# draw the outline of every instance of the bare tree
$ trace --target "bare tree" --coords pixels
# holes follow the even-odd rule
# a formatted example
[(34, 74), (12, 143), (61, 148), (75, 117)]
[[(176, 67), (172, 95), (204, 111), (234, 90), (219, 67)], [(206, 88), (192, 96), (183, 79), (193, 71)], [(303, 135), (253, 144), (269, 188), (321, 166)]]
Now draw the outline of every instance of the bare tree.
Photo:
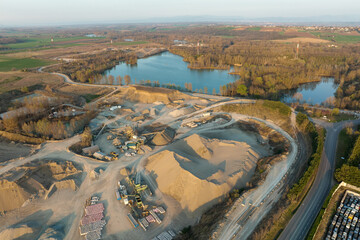
[(117, 80), (119, 85), (121, 86), (123, 83), (122, 82), (122, 78), (119, 74), (119, 76), (117, 76)]
[(131, 84), (131, 79), (129, 75), (125, 75), (124, 78), (126, 86), (127, 85)]
[(191, 93), (192, 91), (192, 83), (188, 83), (188, 89)]
[(115, 79), (113, 75), (109, 75), (108, 77), (108, 81), (110, 85), (113, 85), (114, 83), (114, 79)]

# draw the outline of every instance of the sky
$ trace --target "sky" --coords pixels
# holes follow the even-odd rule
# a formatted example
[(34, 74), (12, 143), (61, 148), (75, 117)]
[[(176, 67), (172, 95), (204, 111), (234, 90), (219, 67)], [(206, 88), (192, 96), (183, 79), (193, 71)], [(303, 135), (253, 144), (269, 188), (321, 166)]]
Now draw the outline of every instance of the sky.
[(249, 19), (269, 17), (300, 17), (305, 18), (321, 16), (342, 16), (359, 16), (360, 8), (360, 0), (300, 0), (296, 1), (292, 0), (0, 0), (0, 26), (25, 25), (61, 25), (95, 23), (111, 23), (138, 22), (142, 20), (147, 20), (174, 17), (197, 16), (205, 16), (240, 17)]

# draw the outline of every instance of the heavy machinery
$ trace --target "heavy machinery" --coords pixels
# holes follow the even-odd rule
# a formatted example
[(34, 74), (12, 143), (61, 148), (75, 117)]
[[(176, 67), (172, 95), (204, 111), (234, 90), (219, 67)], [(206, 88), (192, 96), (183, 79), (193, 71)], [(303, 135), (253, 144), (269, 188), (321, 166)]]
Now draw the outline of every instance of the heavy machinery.
[(110, 152), (110, 155), (115, 158), (116, 158), (120, 155), (118, 153), (114, 152)]
[(144, 206), (140, 197), (140, 195), (135, 195), (135, 197), (136, 203), (138, 208), (142, 209)]
[(131, 200), (129, 200), (129, 204), (132, 208), (134, 204), (137, 208), (142, 209), (144, 208), (143, 202), (142, 201), (140, 195), (136, 194), (137, 195), (128, 195), (125, 197), (133, 197), (135, 198), (135, 202), (134, 202)]

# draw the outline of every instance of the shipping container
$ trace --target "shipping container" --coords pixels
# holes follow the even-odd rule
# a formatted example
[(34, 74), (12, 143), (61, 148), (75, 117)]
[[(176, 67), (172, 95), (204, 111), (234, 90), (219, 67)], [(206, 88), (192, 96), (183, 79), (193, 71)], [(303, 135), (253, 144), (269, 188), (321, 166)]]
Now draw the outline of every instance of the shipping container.
[(129, 212), (127, 216), (130, 222), (135, 228), (139, 226), (139, 225), (132, 215), (131, 215)]

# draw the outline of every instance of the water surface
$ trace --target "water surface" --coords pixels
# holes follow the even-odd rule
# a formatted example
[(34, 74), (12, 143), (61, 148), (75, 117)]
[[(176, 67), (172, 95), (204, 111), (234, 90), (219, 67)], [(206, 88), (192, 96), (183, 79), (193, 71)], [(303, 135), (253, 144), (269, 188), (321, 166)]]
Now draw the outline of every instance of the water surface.
[(192, 91), (203, 89), (207, 87), (209, 93), (212, 93), (214, 88), (218, 94), (219, 92), (220, 86), (226, 85), (227, 83), (235, 81), (238, 77), (228, 74), (228, 70), (195, 70), (187, 68), (188, 64), (182, 60), (182, 57), (168, 52), (163, 52), (163, 53), (142, 59), (138, 59), (137, 65), (129, 65), (125, 63), (120, 63), (112, 69), (105, 72), (106, 75), (113, 75), (115, 78), (120, 75), (123, 79), (126, 74), (130, 76), (133, 84), (136, 78), (138, 84), (140, 80), (159, 81), (160, 84), (174, 84), (183, 88), (185, 88), (185, 83), (192, 83)]
[(307, 83), (302, 85), (297, 89), (285, 95), (282, 99), (283, 102), (291, 103), (300, 100), (300, 102), (305, 102), (309, 104), (315, 105), (316, 104), (320, 104), (326, 101), (329, 97), (333, 97), (339, 85), (335, 83), (334, 78), (322, 77), (320, 82)]

